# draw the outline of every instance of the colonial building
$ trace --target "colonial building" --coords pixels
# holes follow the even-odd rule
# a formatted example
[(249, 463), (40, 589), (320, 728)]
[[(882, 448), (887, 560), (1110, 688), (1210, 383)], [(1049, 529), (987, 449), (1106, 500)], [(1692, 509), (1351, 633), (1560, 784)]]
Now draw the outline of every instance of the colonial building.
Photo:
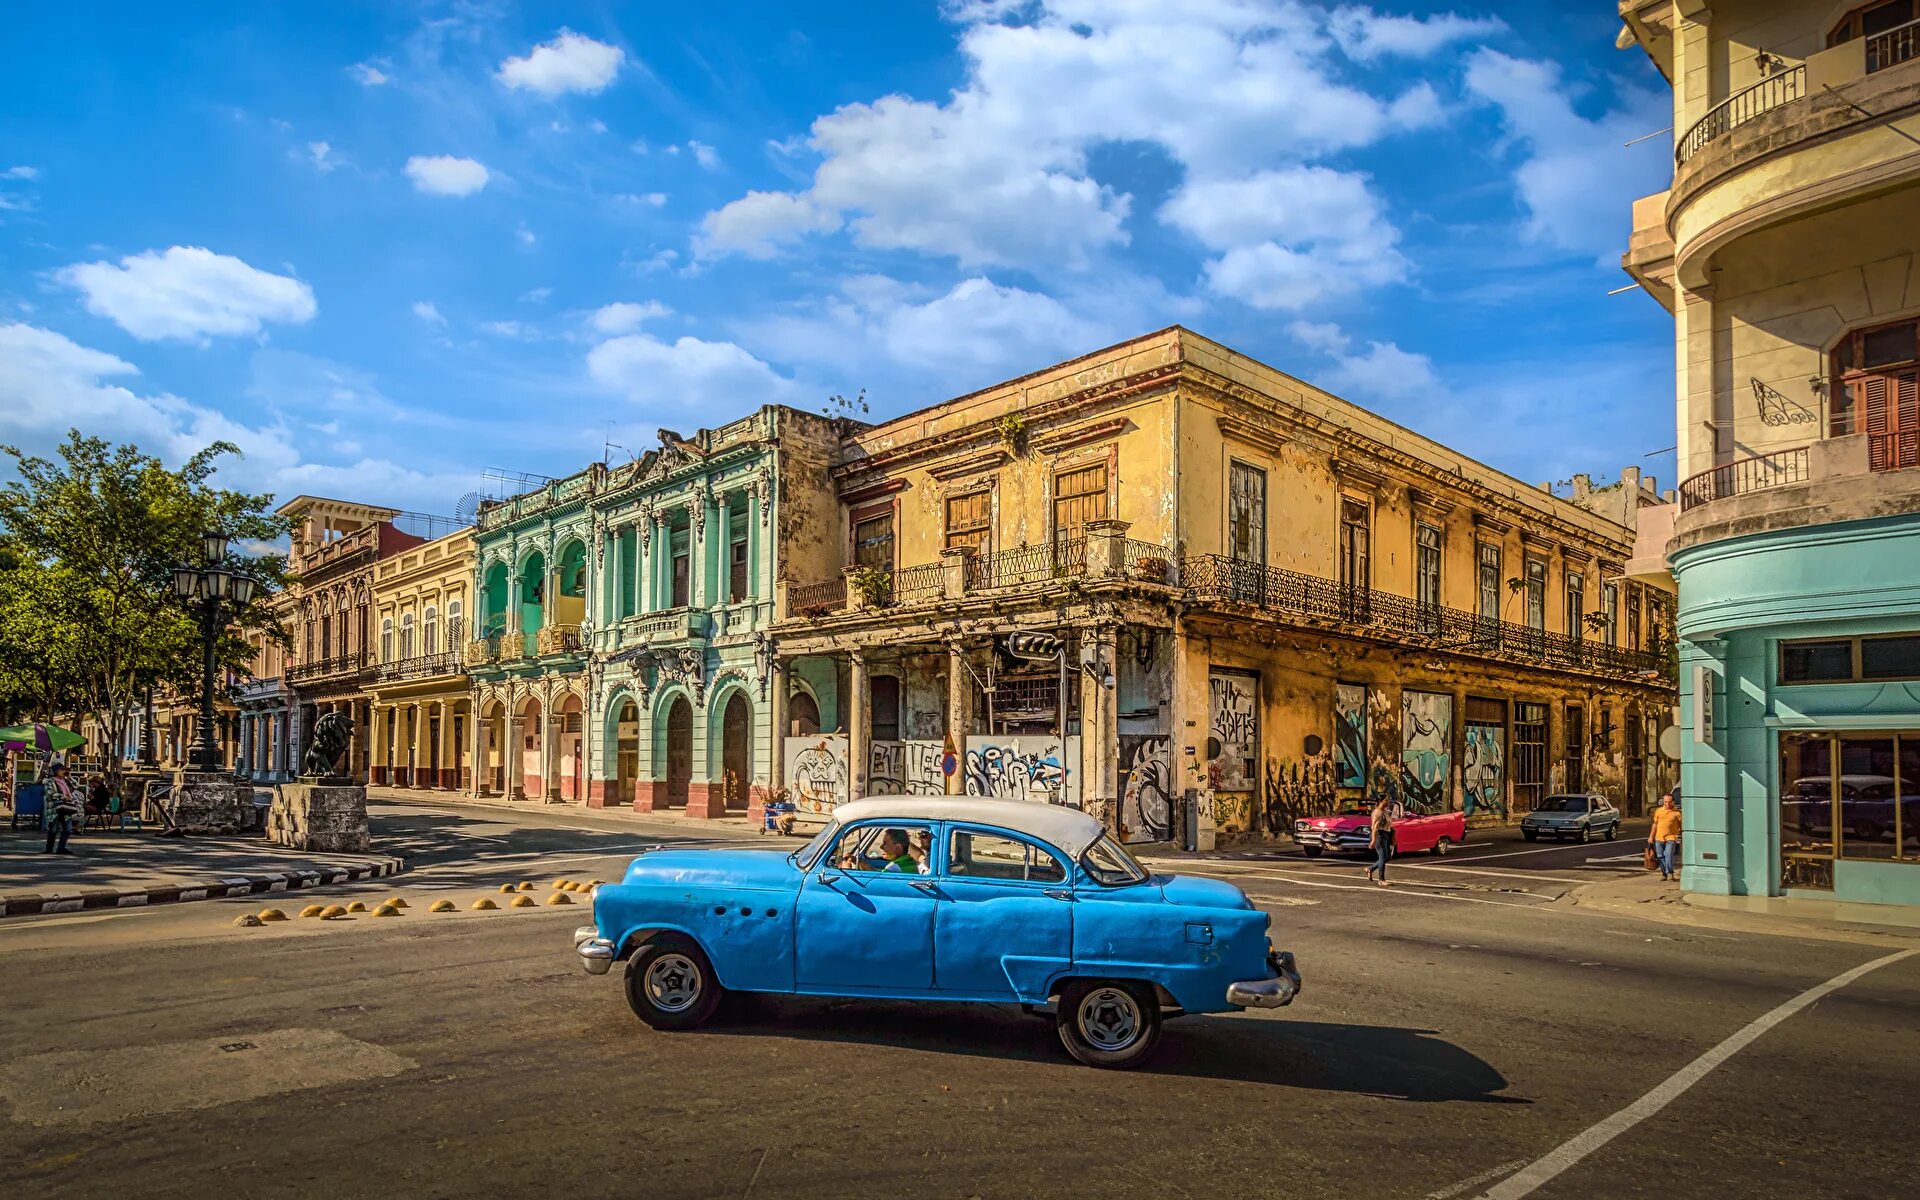
[(1810, 5), (1764, 0), (1621, 2), (1622, 46), (1640, 46), (1672, 85), (1676, 159), (1670, 188), (1635, 202), (1625, 269), (1674, 315), (1681, 489), (1667, 556), (1678, 584), (1684, 736), (1685, 888), (1759, 907), (1810, 899), (1920, 904), (1920, 230), (1920, 6), (1909, 0)]
[(372, 783), (405, 788), (455, 790), (471, 787), (472, 716), (470, 685), (464, 661), (475, 564), (472, 529), (463, 527), (375, 562), (372, 585), (373, 618), (377, 627), (376, 658), (367, 675), (366, 688), (372, 701)]
[[(248, 637), (253, 649), (252, 677), (239, 682), (234, 694), (239, 714), (241, 741), (237, 769), (259, 783), (290, 780), (299, 771), (291, 720), (293, 699), (287, 682), (289, 651), (257, 631)], [(283, 628), (293, 630), (292, 614), (296, 611), (294, 590), (285, 589), (263, 600), (278, 616)]]
[[(832, 468), (834, 517), (806, 527), (836, 562), (833, 571), (786, 577), (777, 613), (773, 693), (776, 773), (805, 813), (817, 817), (848, 796), (904, 791), (1007, 795), (1081, 805), (1134, 843), (1179, 837), (1184, 824), (1199, 842), (1280, 834), (1297, 817), (1382, 788), (1491, 821), (1519, 814), (1549, 789), (1597, 788), (1636, 807), (1670, 775), (1654, 736), (1672, 719), (1667, 591), (1625, 578), (1634, 530), (1500, 473), (1191, 332), (1173, 327), (850, 435)], [(1623, 513), (1661, 504), (1637, 479)]]

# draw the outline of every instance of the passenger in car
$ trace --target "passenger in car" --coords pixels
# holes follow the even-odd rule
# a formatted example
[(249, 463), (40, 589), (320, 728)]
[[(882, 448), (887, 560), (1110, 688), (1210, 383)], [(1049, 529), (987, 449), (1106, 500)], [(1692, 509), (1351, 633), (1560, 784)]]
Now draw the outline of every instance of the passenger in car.
[(931, 830), (920, 829), (914, 831), (910, 836), (909, 854), (916, 865), (915, 870), (920, 874), (931, 874)]

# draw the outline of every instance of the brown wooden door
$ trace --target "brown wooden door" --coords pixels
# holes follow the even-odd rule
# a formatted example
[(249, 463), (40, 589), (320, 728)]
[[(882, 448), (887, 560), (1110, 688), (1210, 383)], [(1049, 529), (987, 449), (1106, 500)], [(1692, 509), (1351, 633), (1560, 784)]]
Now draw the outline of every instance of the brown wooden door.
[(668, 721), (667, 773), (668, 807), (684, 807), (687, 803), (692, 770), (692, 714), (691, 707), (685, 697), (675, 699)]
[(747, 796), (751, 783), (750, 738), (750, 711), (744, 696), (736, 691), (729, 699), (723, 718), (723, 784), (725, 788), (725, 808), (744, 810), (747, 806)]

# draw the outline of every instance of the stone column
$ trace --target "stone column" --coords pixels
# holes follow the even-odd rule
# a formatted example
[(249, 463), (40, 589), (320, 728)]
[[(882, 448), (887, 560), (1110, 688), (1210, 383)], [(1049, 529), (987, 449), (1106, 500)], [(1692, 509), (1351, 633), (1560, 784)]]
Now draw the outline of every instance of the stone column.
[(975, 550), (970, 546), (941, 550), (943, 598), (953, 601), (962, 598), (966, 591), (968, 573)]
[(785, 787), (785, 740), (788, 730), (787, 704), (790, 685), (789, 678), (789, 660), (777, 655), (772, 658), (771, 669), (769, 711), (771, 734), (769, 750), (769, 791), (776, 792)]
[(454, 735), (454, 702), (443, 699), (437, 703), (439, 722), (437, 749), (436, 777), (431, 780), (429, 785), (440, 790), (455, 790), (459, 787), (458, 742)]
[(407, 786), (414, 788), (426, 786), (424, 780), (430, 759), (430, 730), (427, 707), (423, 702), (416, 702), (410, 706), (411, 735), (409, 743), (411, 750)]
[(708, 524), (708, 496), (697, 494), (688, 502), (689, 524), (689, 593), (691, 606), (696, 609), (706, 607), (710, 603), (711, 591), (707, 581), (706, 560), (710, 532)]
[[(1110, 832), (1119, 833), (1118, 739), (1116, 694), (1117, 680), (1117, 636), (1112, 625), (1081, 630), (1082, 658), (1093, 669), (1081, 671), (1082, 749), (1081, 808), (1103, 822)], [(1116, 686), (1108, 686), (1105, 680), (1112, 680)]]
[(481, 718), (481, 697), (476, 691), (470, 700), (469, 735), (471, 739), (470, 764), (473, 794), (477, 797), (490, 794), (488, 766), (485, 755), (488, 722)]
[[(972, 683), (965, 660), (963, 643), (956, 639), (948, 642), (947, 668), (948, 700), (947, 750), (964, 762), (966, 732), (970, 726)], [(945, 779), (947, 795), (959, 795), (964, 793), (964, 772), (957, 770)], [(965, 559), (948, 559), (950, 571), (954, 563)]]
[(509, 707), (505, 721), (506, 735), (502, 749), (502, 770), (505, 795), (511, 800), (524, 799), (524, 751), (523, 716)]
[(1173, 690), (1171, 700), (1172, 729), (1170, 768), (1177, 794), (1183, 801), (1175, 805), (1174, 842), (1184, 844), (1186, 837), (1185, 797), (1191, 797), (1196, 813), (1197, 849), (1213, 850), (1216, 829), (1211, 792), (1204, 772), (1210, 719), (1207, 710), (1207, 683), (1204, 659), (1196, 662), (1194, 649), (1183, 622), (1177, 618), (1171, 639)]
[(849, 700), (848, 707), (850, 799), (859, 799), (865, 796), (869, 764), (870, 724), (869, 678), (863, 650), (849, 652)]
[(1115, 578), (1126, 573), (1127, 565), (1124, 560), (1124, 537), (1131, 524), (1124, 521), (1107, 519), (1088, 522), (1085, 527), (1086, 547), (1086, 570), (1088, 578)]
[(771, 598), (772, 589), (764, 574), (763, 556), (766, 548), (766, 540), (761, 533), (761, 518), (763, 501), (759, 487), (749, 488), (746, 518), (749, 599), (758, 602)]

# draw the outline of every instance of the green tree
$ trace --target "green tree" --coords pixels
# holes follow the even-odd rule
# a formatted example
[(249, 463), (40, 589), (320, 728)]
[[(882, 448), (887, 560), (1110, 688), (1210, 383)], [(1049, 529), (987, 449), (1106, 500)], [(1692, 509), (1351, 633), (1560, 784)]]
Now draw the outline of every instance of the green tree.
[(0, 697), (47, 721), (67, 712), (91, 715), (107, 735), (108, 768), (117, 786), (120, 764), (110, 751), (122, 743), (131, 714), (149, 687), (175, 687), (190, 695), (198, 692), (203, 646), (197, 619), (173, 599), (171, 577), (175, 565), (201, 560), (201, 533), (215, 527), (231, 536), (228, 565), (255, 574), (262, 582), (259, 597), (220, 631), (216, 641), (216, 665), (236, 677), (251, 677), (252, 655), (245, 636), (256, 630), (285, 645), (286, 635), (261, 597), (285, 584), (285, 556), (247, 550), (277, 540), (286, 532), (285, 522), (268, 511), (272, 497), (216, 488), (210, 482), (222, 457), (240, 452), (231, 443), (216, 442), (174, 470), (132, 445), (118, 445), (73, 430), (53, 461), (4, 445), (17, 475), (0, 492)]

